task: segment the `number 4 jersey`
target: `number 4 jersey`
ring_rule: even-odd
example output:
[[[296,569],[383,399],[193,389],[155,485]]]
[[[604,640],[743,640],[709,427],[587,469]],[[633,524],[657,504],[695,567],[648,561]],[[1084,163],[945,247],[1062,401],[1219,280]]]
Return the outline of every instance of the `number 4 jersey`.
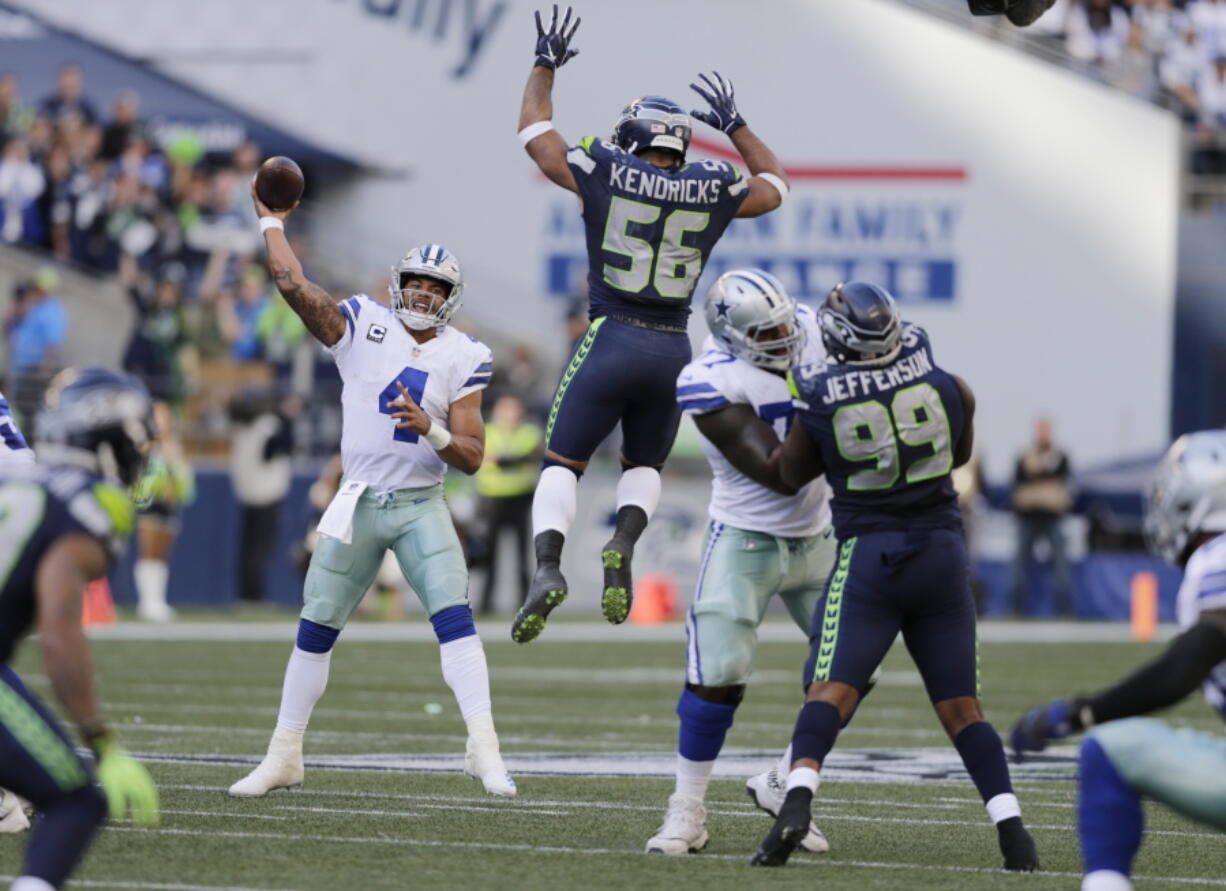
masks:
[[[950,475],[953,468],[953,449],[963,431],[965,415],[961,393],[952,375],[935,366],[928,337],[918,326],[905,325],[900,354],[886,366],[839,364],[829,359],[822,363],[798,367],[791,374],[792,390],[802,426],[819,448],[833,494],[834,528],[841,541],[872,531],[902,531],[921,528],[961,528],[960,515]]]
[[[815,535],[830,525],[829,490],[823,479],[813,481],[794,496],[779,495],[745,476],[709,440],[698,434],[714,475],[709,512],[712,519],[735,528],[784,537],[805,537]],[[791,428],[796,413],[785,377],[760,368],[719,348],[713,337],[707,336],[702,355],[683,370],[677,381],[677,398],[683,412],[692,416],[720,410],[732,404],[746,404],[773,428],[781,441]],[[814,311],[802,306],[797,309],[797,320],[806,336],[802,362],[820,363],[825,355]]]
[[[427,487],[443,481],[447,466],[424,438],[406,429],[397,428],[397,419],[390,416],[399,409],[391,404],[401,399],[398,381],[435,424],[448,427],[450,404],[487,386],[492,374],[492,353],[483,343],[449,326],[438,329],[437,336],[420,345],[410,335],[394,312],[362,294],[340,303],[347,325],[343,338],[330,348],[343,382],[341,451],[344,477],[381,490]]]
[[[566,154],[582,200],[589,265],[590,314],[593,318],[617,312],[650,322],[685,327],[690,310],[690,298],[708,256],[748,194],[748,184],[736,167],[725,161],[708,160],[662,169],[605,141],[588,136]]]

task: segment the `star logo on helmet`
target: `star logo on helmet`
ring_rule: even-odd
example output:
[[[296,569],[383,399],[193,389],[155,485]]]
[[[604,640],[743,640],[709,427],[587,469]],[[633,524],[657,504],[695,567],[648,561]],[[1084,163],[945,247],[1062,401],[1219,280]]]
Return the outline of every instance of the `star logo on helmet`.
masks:
[[[728,318],[728,314],[731,306],[721,299],[715,306],[717,313],[717,318]]]

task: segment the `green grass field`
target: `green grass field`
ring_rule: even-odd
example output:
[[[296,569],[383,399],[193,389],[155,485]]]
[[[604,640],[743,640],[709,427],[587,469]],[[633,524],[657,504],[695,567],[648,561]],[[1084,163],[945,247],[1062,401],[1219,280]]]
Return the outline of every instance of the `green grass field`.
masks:
[[[803,642],[761,644],[756,677],[727,742],[726,778],[714,781],[707,799],[711,843],[703,854],[677,859],[640,853],[663,815],[676,732],[673,709],[681,682],[683,644],[637,640],[632,629],[608,629],[606,642],[551,642],[550,631],[529,647],[505,642],[505,621],[483,625],[494,684],[495,718],[521,795],[512,802],[485,798],[478,784],[458,774],[465,730],[439,672],[436,646],[428,641],[341,641],[333,660],[330,685],[308,731],[306,787],[251,801],[230,800],[224,790],[261,756],[275,717],[288,642],[97,640],[95,650],[106,707],[130,749],[147,757],[162,790],[163,824],[151,831],[118,822],[104,831],[77,877],[76,886],[118,888],[372,889],[446,886],[480,888],[840,888],[1074,888],[1079,874],[1070,750],[1016,774],[1025,815],[1039,843],[1045,874],[1025,876],[1001,874],[994,830],[936,723],[905,649],[894,648],[882,683],[841,738],[816,804],[814,817],[833,845],[828,856],[798,855],[783,870],[750,870],[748,860],[770,821],[752,808],[739,779],[766,768],[788,740],[798,704]],[[1104,684],[1158,650],[1156,645],[983,643],[983,685],[990,718],[1003,733],[1024,708],[1053,696]],[[1226,886],[1226,838],[1153,806],[1148,813],[1149,836],[1137,865],[1139,887]],[[0,836],[0,876],[18,875],[24,837]],[[1177,722],[1214,730],[1215,718],[1197,697],[1170,715]],[[36,691],[47,694],[35,643],[26,645],[16,666]]]

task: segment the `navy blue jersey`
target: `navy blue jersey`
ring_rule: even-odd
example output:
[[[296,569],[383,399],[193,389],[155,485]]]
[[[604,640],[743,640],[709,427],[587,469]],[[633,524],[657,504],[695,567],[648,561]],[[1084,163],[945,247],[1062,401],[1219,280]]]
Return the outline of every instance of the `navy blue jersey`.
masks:
[[[951,476],[954,448],[963,431],[966,417],[961,393],[952,376],[935,365],[927,335],[916,326],[905,326],[899,356],[889,365],[878,367],[838,364],[832,360],[795,369],[791,378],[798,416],[806,432],[818,445],[832,492],[833,526],[842,541],[870,531],[901,531],[920,528],[960,528],[961,520]]]
[[[592,319],[612,313],[632,316],[645,321],[686,326],[692,294],[709,254],[748,194],[748,184],[736,167],[725,161],[706,160],[670,169],[659,168],[604,140],[588,137],[568,151],[567,158],[582,200],[589,265],[590,313]]]
[[[17,643],[34,625],[36,609],[35,575],[42,558],[55,542],[67,535],[78,533],[91,536],[102,542],[112,560],[118,555],[133,528],[134,508],[127,493],[96,476],[76,469],[30,464],[13,464],[0,467],[0,663],[8,662]]]

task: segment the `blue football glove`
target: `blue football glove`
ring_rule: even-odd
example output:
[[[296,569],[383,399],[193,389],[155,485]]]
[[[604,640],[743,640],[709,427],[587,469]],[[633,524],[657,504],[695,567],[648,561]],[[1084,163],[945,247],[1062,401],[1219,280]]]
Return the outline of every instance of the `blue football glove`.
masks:
[[[552,19],[548,32],[544,29],[539,11],[534,12],[538,36],[535,50],[536,54],[535,65],[554,70],[563,65],[578,53],[578,49],[570,49],[569,45],[582,19],[577,16],[571,26],[572,8],[568,6],[560,28],[558,24],[558,6],[554,3]]]
[[[1056,700],[1045,705],[1032,708],[1021,717],[1011,731],[1011,744],[1017,760],[1022,761],[1026,751],[1040,752],[1045,749],[1049,741],[1063,739],[1080,729],[1080,722],[1075,722],[1075,702],[1067,700]]]
[[[736,108],[734,97],[734,89],[731,81],[726,81],[718,72],[714,72],[714,82],[703,73],[698,76],[706,84],[707,90],[695,84],[690,85],[711,107],[710,111],[691,110],[691,116],[729,135],[747,124]]]

